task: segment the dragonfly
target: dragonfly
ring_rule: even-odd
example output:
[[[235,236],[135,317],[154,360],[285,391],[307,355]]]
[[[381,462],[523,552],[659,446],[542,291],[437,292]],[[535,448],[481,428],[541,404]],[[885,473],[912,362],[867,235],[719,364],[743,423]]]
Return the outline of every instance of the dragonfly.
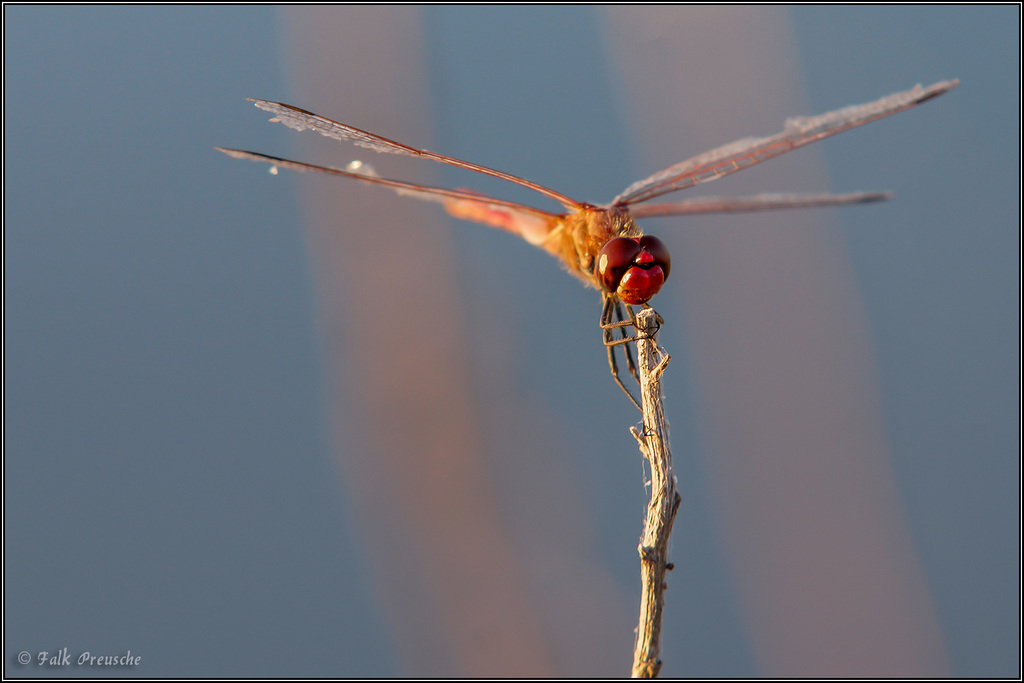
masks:
[[[627,331],[635,322],[634,306],[650,307],[648,302],[659,292],[672,270],[668,247],[656,236],[645,234],[636,222],[644,217],[838,206],[881,201],[892,197],[888,192],[855,192],[843,194],[762,194],[745,197],[698,197],[670,203],[647,203],[654,198],[726,176],[808,144],[906,110],[945,93],[960,83],[954,79],[895,93],[869,103],[842,108],[816,116],[789,118],[782,132],[768,137],[747,137],[689,158],[632,184],[605,206],[582,202],[528,180],[450,156],[410,146],[288,104],[251,98],[256,107],[274,115],[269,120],[299,131],[308,130],[378,152],[421,158],[495,177],[526,187],[561,204],[565,211],[556,213],[485,195],[472,190],[440,188],[380,177],[356,161],[342,169],[310,164],[255,152],[216,147],[230,157],[269,163],[273,174],[279,168],[338,176],[391,189],[403,196],[440,203],[454,217],[508,231],[555,256],[567,271],[602,295],[600,325],[613,379],[639,409],[640,405],[620,378],[616,350],[622,348],[629,374],[639,382],[639,374],[629,344],[638,340]]]

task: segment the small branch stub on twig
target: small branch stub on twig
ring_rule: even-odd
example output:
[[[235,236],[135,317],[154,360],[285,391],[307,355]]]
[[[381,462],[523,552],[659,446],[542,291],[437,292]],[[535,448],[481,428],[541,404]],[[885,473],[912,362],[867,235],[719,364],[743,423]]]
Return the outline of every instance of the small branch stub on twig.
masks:
[[[639,547],[642,586],[639,622],[637,629],[632,674],[634,678],[651,678],[657,676],[661,666],[660,648],[668,543],[673,523],[680,501],[672,465],[668,425],[663,410],[661,376],[669,360],[657,347],[656,336],[659,325],[658,315],[647,307],[636,316],[637,344],[643,424],[643,430],[631,429],[651,467],[651,497],[648,505],[644,529]]]

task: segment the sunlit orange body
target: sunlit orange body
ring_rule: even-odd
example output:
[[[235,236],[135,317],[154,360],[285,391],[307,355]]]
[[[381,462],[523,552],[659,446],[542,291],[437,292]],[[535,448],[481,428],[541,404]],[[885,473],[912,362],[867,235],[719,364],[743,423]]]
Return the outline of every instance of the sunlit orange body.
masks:
[[[594,289],[603,289],[595,274],[595,260],[602,247],[611,239],[618,236],[639,238],[644,234],[625,207],[604,208],[583,204],[573,211],[547,217],[518,217],[502,209],[454,201],[445,203],[445,208],[455,217],[506,230],[520,235],[530,243],[550,253],[561,261],[566,270]]]

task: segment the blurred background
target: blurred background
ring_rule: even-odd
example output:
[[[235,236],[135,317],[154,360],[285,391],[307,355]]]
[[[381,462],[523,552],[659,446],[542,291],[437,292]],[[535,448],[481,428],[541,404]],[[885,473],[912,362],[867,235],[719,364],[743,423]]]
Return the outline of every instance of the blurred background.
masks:
[[[606,202],[636,179],[731,140],[780,132],[786,116],[815,114],[938,80],[961,78],[960,88],[922,106],[686,193],[893,190],[891,203],[843,209],[647,221],[673,251],[673,277],[653,303],[666,320],[660,342],[672,356],[665,394],[682,505],[675,525],[662,647],[663,676],[1019,676],[1020,88],[1018,7],[596,8],[5,7],[5,490],[5,676],[614,676],[628,673],[640,590],[636,548],[647,498],[646,469],[628,429],[640,417],[608,376],[597,323],[601,300],[518,237],[447,218],[439,207],[334,179],[267,171],[214,153],[214,144],[338,165],[363,158],[385,176],[480,191],[556,211],[549,201],[517,187],[418,160],[382,155],[270,123],[242,97],[282,100],[374,132],[521,176],[584,201]],[[38,655],[59,652],[142,656],[133,669],[39,666]]]

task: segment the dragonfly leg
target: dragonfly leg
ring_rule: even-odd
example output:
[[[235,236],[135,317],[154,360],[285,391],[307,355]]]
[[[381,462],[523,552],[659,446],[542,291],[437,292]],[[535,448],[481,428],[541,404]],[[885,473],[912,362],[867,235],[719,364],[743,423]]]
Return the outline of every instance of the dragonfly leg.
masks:
[[[624,328],[633,326],[632,317],[632,309],[629,309],[629,318],[627,319],[620,301],[612,295],[605,295],[603,305],[600,324],[603,336],[603,341],[607,349],[609,367],[614,380],[622,390],[638,409],[642,411],[640,404],[623,382],[619,374],[615,350],[620,346],[624,346],[624,353],[630,374],[639,382],[639,373],[629,344],[635,341],[637,337],[629,337]],[[619,332],[618,337],[615,330]]]
[[[637,365],[633,355],[633,350],[629,343],[622,344],[627,364],[627,369],[639,385],[639,373]],[[629,324],[635,331],[635,315],[631,305],[625,305],[625,311],[623,311],[623,305],[621,301],[616,300],[616,312],[619,320],[625,321],[627,312]],[[630,338],[631,343],[636,341],[636,336]],[[624,330],[622,334],[624,340],[626,336]]]
[[[635,406],[642,412],[642,408],[637,400],[623,382],[619,374],[615,354],[615,346],[609,345],[607,348],[608,359],[611,372],[614,380]]]
[[[609,366],[614,380],[639,410],[643,410],[639,403],[623,382],[619,374],[615,348],[622,346],[629,374],[639,383],[639,370],[630,344],[637,342],[638,336],[629,336],[625,328],[632,327],[635,331],[635,314],[631,305],[623,304],[615,295],[605,294],[600,322],[604,343],[607,349]],[[656,321],[659,328],[665,321],[655,311]],[[645,302],[644,308],[651,308]]]

